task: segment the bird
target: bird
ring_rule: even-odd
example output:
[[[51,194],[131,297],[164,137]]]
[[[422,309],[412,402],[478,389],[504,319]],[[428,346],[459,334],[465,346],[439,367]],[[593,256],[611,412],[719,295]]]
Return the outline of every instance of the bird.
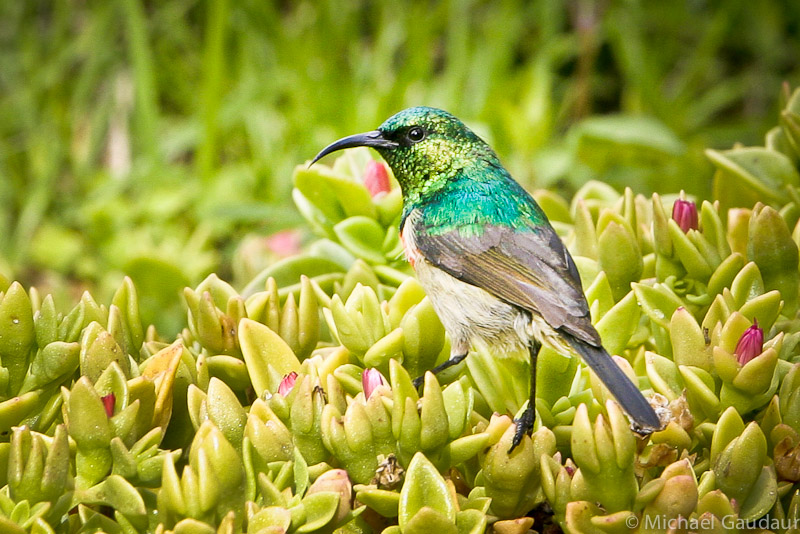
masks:
[[[660,420],[648,401],[602,346],[601,338],[591,322],[590,312],[574,260],[537,202],[506,170],[494,150],[454,115],[437,108],[419,106],[405,109],[389,117],[375,130],[342,138],[321,149],[309,166],[332,152],[354,147],[370,147],[377,151],[394,173],[404,200],[399,232],[405,254],[451,340],[450,359],[431,370],[436,373],[463,361],[477,342],[500,354],[510,351],[528,351],[531,365],[530,394],[526,407],[518,417],[510,453],[535,426],[536,361],[543,344],[565,355],[579,354],[611,392],[633,421],[632,428],[644,435],[661,428]]]

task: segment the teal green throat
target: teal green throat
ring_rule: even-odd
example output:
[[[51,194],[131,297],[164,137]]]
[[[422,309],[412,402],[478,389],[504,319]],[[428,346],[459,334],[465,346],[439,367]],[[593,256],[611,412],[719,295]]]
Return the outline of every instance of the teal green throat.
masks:
[[[406,201],[404,209],[404,220],[413,209],[420,209],[421,213],[420,223],[428,229],[428,233],[435,235],[457,230],[464,237],[481,235],[488,225],[501,225],[521,231],[531,231],[542,225],[549,225],[540,209],[524,190],[515,182],[502,175],[504,171],[468,168],[461,170],[455,178],[442,185],[439,189],[422,194],[415,198],[416,202]]]
[[[434,108],[414,107],[403,111],[391,117],[379,127],[379,131],[390,136],[395,132],[406,131],[418,124],[427,124],[424,142],[406,143],[398,139],[399,147],[386,151],[379,150],[393,170],[403,192],[404,200],[404,216],[417,207],[422,209],[422,222],[434,232],[440,233],[456,228],[464,235],[480,235],[485,224],[499,224],[529,231],[541,224],[549,224],[540,208],[525,190],[511,178],[492,149],[460,121],[448,113]]]

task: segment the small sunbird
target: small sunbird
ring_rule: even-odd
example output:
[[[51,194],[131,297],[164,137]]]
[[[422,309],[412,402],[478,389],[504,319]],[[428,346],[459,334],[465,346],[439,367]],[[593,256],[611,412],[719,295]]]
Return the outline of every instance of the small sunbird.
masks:
[[[632,419],[637,430],[646,434],[663,426],[649,402],[605,350],[593,324],[575,263],[538,204],[510,175],[490,146],[450,113],[431,107],[411,107],[389,117],[377,130],[345,137],[324,148],[310,164],[340,149],[363,146],[374,148],[390,166],[401,189],[404,204],[399,233],[407,257],[451,340],[451,359],[433,369],[434,374],[463,361],[474,342],[483,342],[494,354],[528,349],[531,368],[530,396],[526,408],[517,419],[512,451],[520,443],[525,433],[531,431],[535,422],[536,364],[539,350],[544,343],[563,355],[578,353],[603,382]]]

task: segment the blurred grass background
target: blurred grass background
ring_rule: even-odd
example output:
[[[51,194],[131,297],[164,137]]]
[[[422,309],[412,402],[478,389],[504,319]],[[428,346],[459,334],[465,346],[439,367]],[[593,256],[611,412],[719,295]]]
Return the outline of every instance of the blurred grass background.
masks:
[[[301,224],[290,198],[292,169],[339,136],[375,128],[385,117],[407,106],[424,104],[442,107],[461,117],[490,141],[514,175],[529,187],[553,187],[568,195],[589,178],[645,193],[685,190],[707,198],[712,170],[701,153],[705,147],[727,148],[735,142],[759,145],[766,130],[775,123],[780,84],[800,82],[800,3],[787,1],[655,1],[525,0],[423,2],[211,0],[7,0],[0,3],[0,271],[73,303],[79,291],[90,287],[102,303],[124,273],[132,276],[140,291],[144,316],[167,332],[180,322],[178,291],[214,271],[241,286],[246,283],[235,266],[267,248],[259,237]]]

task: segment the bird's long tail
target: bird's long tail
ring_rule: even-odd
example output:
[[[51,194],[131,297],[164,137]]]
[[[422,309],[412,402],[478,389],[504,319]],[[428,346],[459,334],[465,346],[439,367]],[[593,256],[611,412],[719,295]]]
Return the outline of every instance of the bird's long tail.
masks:
[[[660,429],[662,425],[654,410],[638,388],[633,384],[629,378],[613,360],[604,348],[593,346],[572,336],[565,336],[570,345],[575,349],[611,392],[622,407],[640,428],[644,432],[648,433]]]

